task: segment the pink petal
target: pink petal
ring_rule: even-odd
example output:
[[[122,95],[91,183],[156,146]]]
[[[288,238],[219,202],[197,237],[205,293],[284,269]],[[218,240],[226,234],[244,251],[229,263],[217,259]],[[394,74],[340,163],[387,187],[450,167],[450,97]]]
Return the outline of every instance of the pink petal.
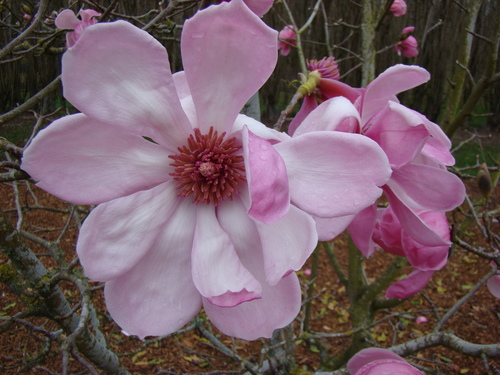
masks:
[[[283,42],[278,42],[278,47],[282,56],[286,56],[290,53],[291,49],[291,47],[290,45]]]
[[[390,374],[405,375],[425,375],[414,367],[409,364],[405,362],[390,360],[379,360],[370,363],[361,368],[359,372],[355,373],[358,375],[386,375]]]
[[[438,246],[434,247],[428,246],[423,246],[409,236],[404,236],[403,238],[406,256],[412,265],[413,266],[423,271],[439,270],[446,265],[449,253],[449,245]]]
[[[181,104],[183,110],[188,118],[191,125],[192,125],[193,129],[198,127],[198,123],[196,111],[189,87],[186,79],[184,71],[180,71],[173,74],[172,76]]]
[[[411,110],[395,102],[389,102],[389,105],[372,118],[368,125],[369,127],[364,134],[378,143],[388,156],[391,165],[398,167],[413,160],[422,149],[425,143],[429,137],[429,133],[419,117]]]
[[[405,232],[412,237],[417,239],[421,244],[431,246],[441,246],[449,244],[448,242],[444,241],[442,237],[435,232],[418,216],[416,212],[404,204],[394,192],[389,188],[385,186],[384,192],[389,201],[391,207]]]
[[[243,143],[245,162],[246,176],[250,193],[251,203],[248,213],[253,219],[268,223],[272,223],[286,215],[290,206],[290,200],[287,171],[284,162],[279,154],[268,141],[255,135],[245,127],[243,130]]]
[[[426,143],[422,151],[426,155],[432,158],[438,162],[445,165],[455,165],[455,160],[453,156],[450,151],[451,145],[451,141],[443,131],[440,126],[430,121],[424,116],[417,113],[419,115],[423,118],[425,125],[431,136]]]
[[[349,233],[354,243],[364,256],[368,258],[375,252],[376,246],[372,238],[375,222],[378,216],[376,205],[371,205],[358,213],[349,225]]]
[[[316,224],[316,230],[318,233],[318,241],[329,241],[333,239],[339,235],[349,226],[353,219],[354,219],[355,215],[349,215],[345,216],[331,218],[321,218],[314,216],[312,216]]]
[[[72,10],[68,9],[66,9],[59,13],[55,20],[55,24],[57,28],[62,29],[69,29],[73,30],[80,22],[80,21]]]
[[[82,112],[100,121],[108,123],[132,133],[149,137],[173,150],[184,143],[191,131],[191,127],[181,107],[171,75],[165,48],[149,34],[124,21],[118,21],[109,23],[99,23],[86,30],[76,45],[63,55],[62,70],[62,78],[65,98]]]
[[[272,287],[267,284],[260,238],[261,234],[257,231],[255,223],[236,203],[236,198],[234,202],[224,201],[217,208],[220,225],[229,236],[243,265],[252,273],[261,284],[263,288],[260,299],[245,302],[234,307],[222,308],[212,304],[205,298],[203,302],[206,312],[214,325],[225,334],[248,340],[252,340],[262,337],[271,337],[274,330],[288,325],[297,315],[300,310],[301,302],[301,295],[299,283],[294,273],[287,276],[276,285]],[[282,240],[291,231],[288,227],[286,233],[276,233],[277,241]],[[243,190],[242,195],[249,194]]]
[[[285,133],[279,132],[273,129],[266,126],[260,122],[246,115],[242,114],[238,114],[232,128],[231,133],[243,132],[243,128],[247,127],[249,131],[255,135],[268,141],[273,144],[290,139],[289,135]]]
[[[318,107],[316,99],[313,95],[309,95],[304,98],[302,104],[299,110],[290,123],[288,129],[288,135],[294,135],[297,128],[301,125],[303,121],[314,109]]]
[[[301,295],[300,284],[295,272],[283,278],[276,286],[271,287],[267,285],[263,284],[262,298],[255,300],[243,303],[237,306],[229,308],[224,308],[213,305],[207,299],[203,299],[203,306],[212,323],[222,332],[227,335],[232,336],[246,340],[255,340],[261,337],[270,338],[275,330],[286,326],[291,323],[300,311],[301,301]]]
[[[231,238],[221,227],[216,216],[214,207],[210,205],[198,205],[192,255],[192,270],[193,280],[201,295],[207,298],[211,303],[221,307],[232,307],[246,301],[259,298],[262,292],[262,286],[240,261]],[[245,208],[241,203],[233,202],[234,205],[239,204],[241,211],[245,213]]]
[[[419,324],[420,324],[428,322],[428,319],[427,318],[423,316],[419,316],[418,318],[417,316],[416,323]]]
[[[400,256],[406,256],[405,250],[402,243],[402,236],[403,232],[401,224],[397,216],[390,206],[386,208],[377,210],[379,220],[376,221],[373,232],[373,240],[379,247],[392,254]]]
[[[150,250],[134,268],[119,277],[107,282],[105,288],[106,305],[112,317],[123,330],[142,339],[146,336],[159,336],[175,332],[195,317],[201,307],[201,298],[192,280],[191,273],[191,249],[193,238],[196,207],[188,199],[181,199],[176,209]]]
[[[455,160],[453,156],[449,150],[442,147],[442,146],[436,139],[431,137],[424,146],[422,150],[422,153],[427,156],[446,166],[450,166],[455,164]]]
[[[404,165],[399,168],[393,170],[390,182],[388,184],[391,188],[407,205],[411,204],[418,208],[427,209],[434,211],[448,211],[457,207],[462,204],[465,198],[465,187],[460,178],[445,169],[437,168],[430,166],[412,163]]]
[[[274,146],[285,162],[289,178],[291,201],[300,208],[314,216],[329,218],[356,214],[363,209],[372,204],[381,194],[380,186],[384,185],[387,181],[391,172],[385,153],[377,144],[368,138],[358,134],[328,131],[318,131],[300,135]]]
[[[239,0],[209,7],[199,12],[192,18],[185,22],[181,40],[181,48],[184,67],[198,115],[198,124],[203,133],[211,126],[222,132],[230,130],[237,115],[247,101],[264,83],[273,71],[277,61],[277,32],[267,26]]]
[[[41,188],[62,199],[78,204],[97,204],[155,186],[169,179],[168,173],[169,163],[168,152],[164,148],[141,137],[118,131],[116,127],[95,121],[82,114],[64,116],[41,131],[24,152],[22,168],[31,175]]]
[[[267,13],[272,6],[274,1],[275,0],[244,0],[245,4],[256,14],[261,17],[266,13]]]
[[[359,132],[359,123],[360,119],[358,111],[350,101],[343,97],[336,97],[322,103],[309,114],[295,131],[294,136],[314,131],[333,131],[333,130],[349,132]]]
[[[500,275],[494,275],[496,276],[492,276],[487,282],[487,287],[491,294],[497,298],[500,298]]]
[[[394,95],[420,85],[426,82],[430,79],[430,74],[424,69],[418,66],[410,66],[399,64],[389,68],[367,86],[362,102],[362,108],[360,111],[362,115],[362,123],[365,124],[374,114],[385,106],[389,100],[399,102]]]
[[[81,10],[80,10],[79,14],[82,19],[82,21],[86,21],[87,22],[91,20],[93,16],[94,17],[97,17],[101,15],[102,14],[92,9],[83,9]]]
[[[356,375],[361,368],[366,365],[374,361],[381,360],[390,360],[402,362],[406,362],[403,358],[389,350],[385,349],[377,348],[368,348],[362,350],[357,353],[351,358],[347,364],[347,368],[351,375]]]
[[[287,215],[272,224],[263,224],[256,221],[256,226],[260,236],[264,258],[264,262],[266,277],[266,281],[269,285],[274,286],[286,275],[292,271],[297,271],[302,267],[317,245],[318,238],[314,221],[311,216],[298,209],[292,205]]]
[[[104,203],[96,207],[85,220],[81,229],[76,249],[86,276],[95,281],[107,281],[123,274],[129,270],[144,257],[156,242],[171,216],[175,211],[179,202],[174,182],[170,181],[157,187]]]
[[[440,246],[426,246],[421,244],[418,238],[413,238],[403,233],[402,240],[403,246],[405,250],[406,256],[412,265],[420,270],[425,271],[438,270],[442,268],[447,262],[449,251],[450,232],[448,222],[445,214],[441,212],[435,212],[430,211],[419,213],[419,217],[435,232],[444,240],[447,244]]]
[[[333,79],[321,79],[318,88],[321,94],[322,98],[327,98],[325,99],[341,96],[346,98],[353,103],[354,103],[361,94],[361,89],[354,88],[340,81]]]
[[[385,297],[388,299],[392,298],[403,299],[411,296],[417,293],[424,288],[434,273],[434,271],[426,271],[414,270],[411,274],[393,284],[387,289]]]

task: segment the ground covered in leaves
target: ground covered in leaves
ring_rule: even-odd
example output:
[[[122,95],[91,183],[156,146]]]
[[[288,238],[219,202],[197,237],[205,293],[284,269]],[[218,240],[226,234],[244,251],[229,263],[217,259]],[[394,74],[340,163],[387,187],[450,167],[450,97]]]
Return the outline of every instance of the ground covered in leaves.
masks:
[[[102,330],[112,348],[116,351],[127,369],[134,374],[235,374],[241,371],[241,361],[224,354],[193,325],[178,334],[158,339],[152,338],[143,342],[134,337],[125,336],[107,314],[100,286],[91,284],[96,287],[93,291],[93,300],[96,306]],[[431,332],[440,316],[475,285],[492,268],[488,262],[458,248],[454,248],[444,269],[436,273],[424,290],[398,307],[380,312],[376,319],[380,321],[373,329],[373,341],[384,348]],[[23,229],[46,241],[57,241],[64,229],[64,236],[59,239],[63,257],[68,263],[76,257],[74,251],[77,235],[77,223],[70,217],[71,209],[69,205],[24,182],[0,184],[0,204],[15,224],[19,218],[16,209],[16,191],[18,204],[31,207],[23,212]],[[48,331],[57,331],[59,327],[52,321],[43,317],[25,319],[32,325],[14,324],[7,330],[0,330],[0,372],[7,375],[19,373],[40,374],[62,374],[60,342],[50,342],[44,334],[31,329],[35,326]],[[319,252],[318,277],[311,281],[309,275],[310,261],[299,274],[305,288],[312,288],[310,331],[327,334],[348,333],[350,329],[349,308],[345,289],[334,272],[326,253]],[[493,298],[484,284],[474,296],[463,305],[444,327],[443,331],[451,331],[461,338],[477,344],[500,343],[500,300]],[[442,374],[486,374],[482,359],[463,356],[444,348],[439,347],[425,350],[408,359]],[[312,340],[296,337],[293,359],[295,363],[294,374],[313,372],[321,367],[321,354],[334,355],[346,347],[349,339],[344,337],[325,337]],[[197,323],[238,356],[256,364],[266,359],[266,341],[247,342],[226,337],[210,326],[201,313]],[[0,317],[4,322],[7,317],[26,310],[21,300],[4,284],[0,284]],[[391,256],[380,251],[366,262],[367,277],[373,278],[391,262]],[[56,267],[56,263],[44,248],[32,241],[26,241],[48,269]],[[341,235],[335,242],[334,250],[345,268],[347,260],[347,240]],[[78,290],[64,281],[60,286],[75,307],[80,300]],[[470,243],[481,244],[483,240],[477,230],[472,225],[463,239]],[[70,368],[71,373],[89,373],[72,357]],[[479,196],[475,184],[471,180],[467,182],[469,192],[475,199]],[[498,208],[499,192],[498,187],[489,204]],[[294,324],[294,331],[298,333],[304,317],[303,312]],[[489,359],[489,367],[500,370],[500,360]],[[465,218],[458,213],[449,217],[459,223]],[[424,316],[428,322],[418,324],[415,319]],[[498,233],[500,225],[497,219],[492,228]],[[0,254],[0,264],[6,264],[7,258]]]

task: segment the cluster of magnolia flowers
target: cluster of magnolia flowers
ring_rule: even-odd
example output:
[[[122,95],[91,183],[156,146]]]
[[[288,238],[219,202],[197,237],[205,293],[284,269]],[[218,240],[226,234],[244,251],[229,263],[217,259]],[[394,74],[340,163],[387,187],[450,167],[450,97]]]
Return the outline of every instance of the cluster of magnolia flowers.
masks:
[[[445,213],[464,201],[464,185],[445,168],[454,163],[449,140],[438,126],[419,113],[401,105],[395,95],[429,80],[429,74],[422,67],[398,65],[388,69],[365,88],[353,88],[340,81],[334,58],[309,61],[310,74],[317,82],[304,96],[302,107],[292,122],[286,135],[238,112],[272,74],[278,58],[278,32],[268,27],[242,0],[235,0],[203,9],[184,23],[181,44],[184,71],[171,74],[166,49],[146,32],[124,21],[96,23],[94,11],[81,11],[82,20],[65,10],[56,21],[56,26],[75,30],[67,34],[68,48],[62,59],[62,79],[65,98],[81,112],[60,118],[39,133],[25,151],[22,166],[43,189],[71,203],[96,205],[82,226],[76,249],[87,278],[105,283],[105,299],[110,315],[125,331],[140,337],[173,333],[194,318],[202,306],[210,320],[222,333],[249,340],[271,336],[274,330],[290,324],[301,310],[301,288],[296,274],[313,251],[318,240],[331,240],[348,227],[353,240],[367,257],[378,247],[409,259],[415,271],[389,288],[387,297],[404,298],[422,289],[434,271],[444,266],[450,241]],[[377,201],[384,193],[388,206],[377,208]],[[355,366],[357,375],[368,374],[362,364]],[[402,367],[405,361],[390,357]]]

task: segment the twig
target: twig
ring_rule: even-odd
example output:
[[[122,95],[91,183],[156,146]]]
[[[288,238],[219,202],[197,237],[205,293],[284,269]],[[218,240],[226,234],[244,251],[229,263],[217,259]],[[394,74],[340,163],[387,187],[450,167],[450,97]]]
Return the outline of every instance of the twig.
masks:
[[[201,323],[198,318],[195,318],[194,323],[196,327],[200,332],[202,336],[212,343],[217,350],[229,357],[244,365],[245,368],[253,374],[256,375],[260,372],[250,363],[246,360],[242,358],[234,352],[232,351],[219,340],[210,332],[205,329]]]
[[[61,81],[61,76],[59,76],[56,78],[44,88],[29,99],[25,102],[19,106],[4,114],[0,116],[0,126],[18,116],[25,112],[35,105],[58,88]]]
[[[37,13],[35,18],[31,25],[27,28],[19,35],[14,39],[9,42],[0,52],[0,60],[1,60],[11,53],[15,48],[18,45],[32,33],[35,29],[45,18],[45,13],[48,6],[49,0],[41,0],[39,4]]]
[[[492,268],[492,270],[484,277],[465,295],[461,299],[455,303],[441,319],[437,324],[435,328],[436,331],[440,331],[448,319],[455,314],[456,311],[472,297],[483,284],[487,282],[487,280],[495,274],[497,270],[496,268]]]
[[[486,344],[484,345],[471,343],[460,338],[451,333],[439,332],[434,332],[418,338],[396,346],[389,348],[393,352],[401,356],[405,356],[435,346],[443,346],[462,354],[480,358],[484,355],[495,358],[500,358],[500,344]]]

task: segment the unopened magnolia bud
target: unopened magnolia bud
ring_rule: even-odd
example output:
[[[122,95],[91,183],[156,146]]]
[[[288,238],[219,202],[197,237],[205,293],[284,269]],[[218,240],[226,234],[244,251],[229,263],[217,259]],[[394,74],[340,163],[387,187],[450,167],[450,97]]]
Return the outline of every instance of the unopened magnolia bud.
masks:
[[[483,196],[487,198],[490,194],[493,188],[491,177],[487,166],[486,163],[483,163],[480,168],[477,175],[477,184],[480,191]]]
[[[29,15],[33,15],[33,11],[31,7],[27,5],[23,4],[21,8],[24,13]]]

